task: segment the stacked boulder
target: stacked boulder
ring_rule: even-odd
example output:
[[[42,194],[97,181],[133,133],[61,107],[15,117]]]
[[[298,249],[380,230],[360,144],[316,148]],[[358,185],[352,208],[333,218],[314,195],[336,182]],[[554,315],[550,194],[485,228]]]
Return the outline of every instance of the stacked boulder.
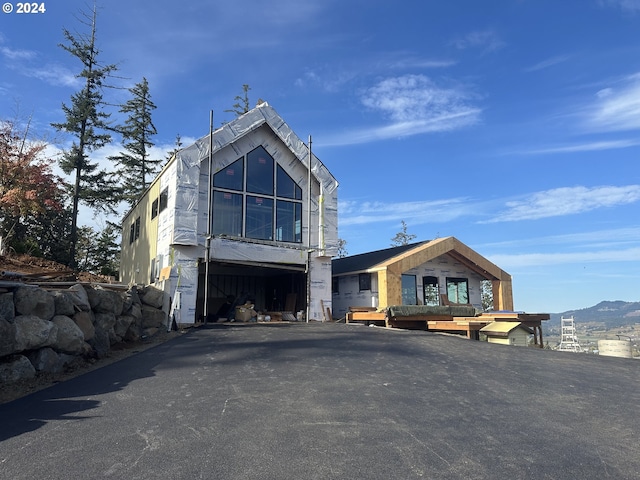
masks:
[[[0,295],[0,383],[11,382],[33,377],[39,372],[60,373],[68,365],[80,359],[101,358],[107,355],[113,345],[122,342],[135,342],[154,335],[167,327],[167,315],[163,309],[168,306],[168,297],[160,290],[150,287],[139,290],[135,287],[120,291],[88,285],[78,284],[66,290],[49,291],[35,286],[19,285]]]

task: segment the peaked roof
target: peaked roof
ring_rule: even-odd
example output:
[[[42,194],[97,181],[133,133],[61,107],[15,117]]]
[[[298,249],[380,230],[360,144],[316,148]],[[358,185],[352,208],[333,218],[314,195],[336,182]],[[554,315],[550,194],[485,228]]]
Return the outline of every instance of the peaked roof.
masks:
[[[352,274],[391,268],[395,271],[404,272],[442,255],[447,255],[463,265],[486,279],[511,280],[511,276],[494,264],[464,244],[454,237],[447,237],[421,242],[332,260],[333,275]]]
[[[201,162],[208,158],[211,144],[213,154],[253,131],[266,124],[290,150],[303,165],[309,167],[309,146],[301,140],[278,113],[266,102],[264,102],[214,131],[211,140],[209,134],[197,140],[194,144],[179,151],[176,155],[177,159],[188,163],[196,161]],[[326,193],[331,193],[339,186],[337,181],[322,162],[311,151],[311,172],[322,185]],[[197,152],[194,159],[193,152]]]
[[[334,275],[338,275],[350,273],[362,273],[387,260],[423,244],[428,243],[428,241],[424,241],[416,243],[398,246],[336,259],[332,259],[332,271]]]

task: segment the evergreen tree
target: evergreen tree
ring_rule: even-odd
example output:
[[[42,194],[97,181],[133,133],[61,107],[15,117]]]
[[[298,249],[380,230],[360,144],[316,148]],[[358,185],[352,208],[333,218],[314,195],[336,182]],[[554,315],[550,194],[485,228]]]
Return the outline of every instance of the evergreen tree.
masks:
[[[250,87],[247,83],[242,86],[243,94],[235,97],[234,99],[236,102],[232,107],[232,109],[225,110],[225,112],[235,113],[237,117],[238,116],[242,115],[250,110],[250,106],[248,95],[248,91],[252,89]]]
[[[401,231],[396,234],[391,240],[392,240],[391,246],[396,246],[407,245],[416,238],[416,234],[407,234],[407,226],[403,219],[401,222],[402,227]]]
[[[63,104],[62,109],[65,116],[65,122],[51,124],[57,129],[75,137],[72,147],[65,153],[60,161],[60,166],[67,176],[75,172],[75,183],[68,186],[72,192],[72,216],[71,221],[69,266],[76,268],[75,253],[78,232],[77,223],[79,202],[82,202],[92,208],[105,211],[114,211],[117,201],[116,189],[104,170],[100,170],[98,163],[89,158],[90,153],[108,144],[111,139],[108,122],[109,114],[103,111],[104,105],[102,91],[105,81],[116,69],[116,65],[101,65],[98,61],[99,51],[96,46],[96,10],[95,5],[92,15],[84,14],[86,22],[81,22],[90,28],[90,35],[75,35],[63,28],[63,34],[67,43],[59,45],[74,57],[84,66],[78,76],[84,80],[83,88],[71,96],[70,105]]]
[[[161,159],[154,160],[150,158],[149,151],[153,145],[151,138],[157,131],[152,121],[151,114],[156,107],[151,98],[147,81],[144,77],[142,81],[129,90],[132,96],[121,108],[120,113],[129,114],[124,124],[117,129],[122,134],[122,144],[125,151],[108,159],[116,162],[120,166],[115,175],[121,180],[121,199],[132,205],[139,199],[148,186],[150,182],[157,173]]]
[[[337,255],[339,258],[343,258],[349,255],[346,247],[347,241],[341,238],[338,238],[338,250]]]
[[[177,134],[176,137],[175,144],[175,148],[167,152],[167,154],[166,161],[171,160],[171,159],[181,148],[183,144],[181,138],[180,134]]]

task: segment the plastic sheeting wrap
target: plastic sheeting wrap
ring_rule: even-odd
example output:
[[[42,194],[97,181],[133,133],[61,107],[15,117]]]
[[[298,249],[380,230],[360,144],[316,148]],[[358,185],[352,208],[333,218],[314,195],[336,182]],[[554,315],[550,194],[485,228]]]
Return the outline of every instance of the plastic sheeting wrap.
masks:
[[[274,110],[268,104],[264,103],[213,132],[212,137],[208,135],[179,151],[161,175],[161,189],[168,188],[168,207],[159,214],[157,254],[170,259],[171,276],[164,288],[172,296],[177,288],[181,291],[180,316],[182,323],[194,323],[197,294],[198,270],[197,259],[203,257],[209,212],[208,204],[210,144],[213,173],[221,170],[258,146],[263,146],[303,190],[302,218],[306,219],[311,204],[311,225],[302,224],[303,242],[292,247],[269,245],[238,239],[212,238],[210,260],[226,260],[307,266],[309,248],[312,252],[309,274],[311,278],[310,319],[323,319],[327,315],[322,306],[331,309],[331,256],[337,254],[338,247],[337,228],[337,181],[317,157],[312,154],[310,170],[314,181],[311,186],[311,202],[307,202],[308,191],[309,149]],[[307,249],[306,240],[310,227],[311,244]]]
[[[289,248],[283,248],[270,245],[251,243],[236,240],[221,238],[212,238],[210,260],[229,260],[289,264],[306,265],[307,259],[307,254],[305,250]]]
[[[399,318],[407,316],[424,315],[424,316],[435,315],[443,315],[461,317],[476,317],[480,312],[475,307],[468,305],[435,306],[413,305],[397,305],[395,306],[389,306],[388,309],[390,316]]]

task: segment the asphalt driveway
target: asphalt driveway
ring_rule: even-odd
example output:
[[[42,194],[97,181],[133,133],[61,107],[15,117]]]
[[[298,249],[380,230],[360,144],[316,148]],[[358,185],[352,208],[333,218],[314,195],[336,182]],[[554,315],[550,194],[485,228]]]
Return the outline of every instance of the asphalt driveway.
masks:
[[[10,479],[124,478],[129,479],[477,479],[640,479],[640,361],[494,345],[441,335],[338,324],[282,324],[200,328],[127,359],[0,406],[0,477]]]

